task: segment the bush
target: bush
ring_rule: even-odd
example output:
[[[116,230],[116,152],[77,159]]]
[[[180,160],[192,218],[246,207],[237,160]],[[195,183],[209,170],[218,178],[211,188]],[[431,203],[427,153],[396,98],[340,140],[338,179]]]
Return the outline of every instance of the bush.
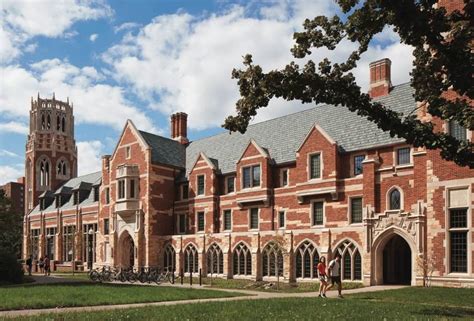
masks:
[[[0,250],[0,283],[22,283],[23,279],[23,274],[24,274],[22,265],[18,262],[15,254]]]

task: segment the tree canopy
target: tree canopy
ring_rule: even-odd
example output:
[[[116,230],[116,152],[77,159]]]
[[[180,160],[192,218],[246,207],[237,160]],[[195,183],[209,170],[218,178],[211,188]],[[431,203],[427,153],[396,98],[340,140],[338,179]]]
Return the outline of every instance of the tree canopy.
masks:
[[[474,110],[473,106],[474,84],[473,74],[474,62],[473,52],[474,48],[472,19],[474,3],[465,0],[464,10],[455,10],[448,13],[444,7],[435,5],[437,0],[367,0],[362,2],[358,0],[336,0],[344,16],[318,16],[304,21],[304,31],[294,33],[295,46],[290,50],[296,59],[307,58],[314,49],[323,47],[333,51],[344,39],[358,43],[358,47],[343,63],[332,63],[327,57],[317,64],[310,59],[301,66],[292,61],[282,69],[266,72],[258,65],[254,64],[249,53],[244,58],[244,69],[233,69],[232,78],[237,79],[241,97],[236,104],[237,116],[227,116],[223,127],[231,131],[245,132],[251,119],[256,115],[259,108],[268,106],[271,99],[280,97],[289,100],[298,100],[304,103],[322,103],[340,105],[374,122],[381,129],[404,139],[413,146],[439,150],[442,157],[459,165],[474,168],[473,142],[459,140],[445,132],[436,129],[433,122],[418,120],[416,110],[410,115],[403,115],[387,108],[370,98],[368,94],[361,91],[352,72],[374,36],[388,26],[398,33],[401,42],[414,47],[414,60],[411,75],[411,84],[415,91],[415,98],[428,113],[445,121],[455,121],[469,130],[474,130]],[[455,99],[444,94],[449,91],[454,93]]]

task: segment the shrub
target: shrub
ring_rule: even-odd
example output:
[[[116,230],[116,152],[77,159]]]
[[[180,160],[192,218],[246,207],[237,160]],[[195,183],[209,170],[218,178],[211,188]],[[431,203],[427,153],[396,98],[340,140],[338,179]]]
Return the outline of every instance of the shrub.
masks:
[[[4,250],[0,250],[0,283],[21,283],[23,280],[23,270],[22,265],[18,262],[15,254],[8,252]]]

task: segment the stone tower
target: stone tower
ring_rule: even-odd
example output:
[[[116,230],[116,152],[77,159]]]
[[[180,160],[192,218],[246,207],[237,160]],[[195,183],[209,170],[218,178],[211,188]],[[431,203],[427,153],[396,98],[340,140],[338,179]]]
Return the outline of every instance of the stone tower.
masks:
[[[26,146],[25,173],[25,212],[28,213],[38,204],[38,198],[43,192],[56,189],[69,179],[77,176],[77,149],[74,138],[74,125],[73,106],[69,103],[69,99],[65,102],[56,100],[54,94],[52,99],[41,99],[38,93],[37,101],[31,98],[30,123]]]

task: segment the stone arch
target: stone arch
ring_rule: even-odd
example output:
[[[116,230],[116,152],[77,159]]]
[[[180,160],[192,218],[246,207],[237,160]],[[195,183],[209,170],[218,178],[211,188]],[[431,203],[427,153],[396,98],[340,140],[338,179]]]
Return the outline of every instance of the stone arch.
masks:
[[[37,163],[37,174],[38,186],[41,187],[47,187],[50,185],[51,177],[51,163],[48,157],[44,155],[39,158],[39,159]]]
[[[411,260],[410,264],[411,268],[411,278],[410,285],[416,285],[416,270],[417,248],[415,242],[406,231],[396,226],[392,226],[381,233],[374,239],[372,247],[372,283],[376,285],[384,284],[384,280],[383,278],[384,274],[383,269],[383,255],[384,249],[387,244],[393,237],[397,235],[401,237],[408,245],[410,249],[411,255]]]
[[[234,247],[232,253],[233,265],[233,275],[252,275],[252,257],[251,248],[245,241],[239,241]]]
[[[333,254],[334,258],[338,253],[341,257],[340,265],[341,267],[341,278],[345,280],[354,281],[362,281],[363,271],[362,258],[361,247],[353,239],[349,238],[345,238],[338,242]]]
[[[308,239],[305,239],[296,246],[294,254],[295,264],[295,272],[296,278],[307,278],[312,279],[318,277],[317,272],[317,266],[319,262],[320,255],[316,245],[314,242]]]
[[[64,132],[66,131],[66,120],[64,116],[61,118],[61,131]]]
[[[69,177],[70,175],[70,168],[68,165],[68,161],[63,157],[61,157],[61,158],[57,160],[55,169],[56,173],[56,176],[63,177]]]
[[[176,269],[176,261],[175,263],[176,257],[176,251],[174,247],[173,247],[171,243],[167,243],[164,248],[163,255],[164,255],[163,260],[163,268],[168,270],[169,271],[175,271]]]
[[[184,272],[187,273],[197,273],[199,270],[199,255],[198,248],[194,243],[190,242],[191,243],[188,243],[184,249],[183,253],[184,257]]]
[[[404,196],[403,189],[397,185],[393,185],[387,190],[386,197],[386,210],[403,210],[404,208]],[[392,193],[395,193],[397,190],[399,194],[399,204],[398,208],[392,208],[392,204],[391,199]]]
[[[128,229],[124,229],[120,235],[118,239],[118,252],[117,250],[118,258],[118,265],[123,268],[133,268],[136,264],[136,252],[135,245],[136,243],[134,239]]]
[[[283,276],[284,263],[283,260],[283,253],[281,247],[277,243],[273,241],[269,241],[263,248],[261,253],[262,257],[262,276]]]
[[[224,273],[223,268],[223,252],[221,248],[218,244],[214,242],[208,248],[207,253],[206,251],[207,263],[207,273],[210,274],[222,274]]]

